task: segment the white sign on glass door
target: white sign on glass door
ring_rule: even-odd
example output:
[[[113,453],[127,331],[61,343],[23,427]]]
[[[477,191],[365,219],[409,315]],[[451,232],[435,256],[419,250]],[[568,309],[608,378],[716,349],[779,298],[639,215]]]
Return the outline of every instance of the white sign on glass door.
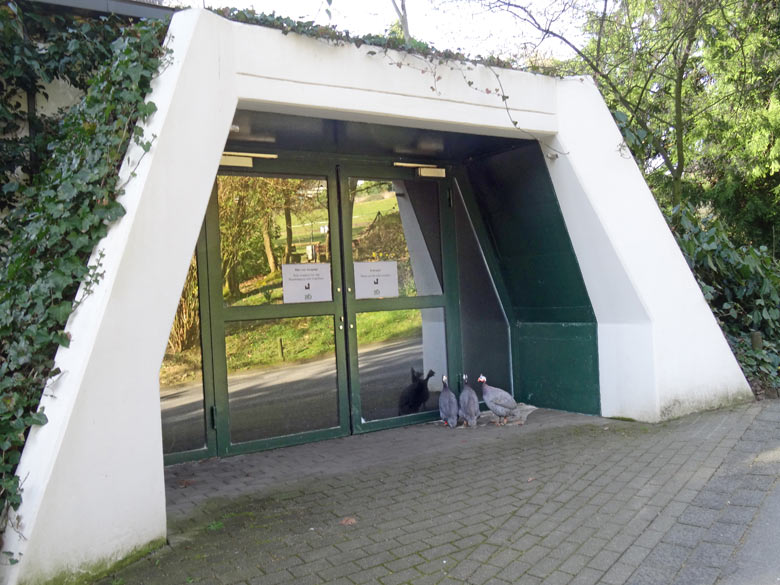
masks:
[[[309,264],[282,264],[283,303],[294,303],[328,301],[332,300],[331,291],[331,272],[329,263],[313,263]]]
[[[397,263],[393,261],[381,261],[377,262],[354,262],[355,282],[355,295],[356,299],[375,298],[390,298],[399,296]]]

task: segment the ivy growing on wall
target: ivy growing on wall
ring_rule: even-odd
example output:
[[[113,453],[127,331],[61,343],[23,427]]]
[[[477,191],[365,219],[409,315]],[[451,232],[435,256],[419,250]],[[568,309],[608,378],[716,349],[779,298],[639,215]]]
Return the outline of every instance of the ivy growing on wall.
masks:
[[[0,186],[0,340],[0,509],[17,508],[21,502],[23,479],[14,475],[29,428],[46,423],[46,415],[37,409],[47,381],[60,373],[54,369],[54,356],[59,345],[68,347],[70,340],[63,327],[80,300],[75,298],[80,283],[86,293],[101,276],[99,264],[88,266],[88,258],[109,225],[124,213],[116,198],[122,192],[117,173],[130,140],[149,150],[150,141],[135,124],[155,112],[155,105],[144,100],[164,56],[161,42],[168,24],[160,21],[139,22],[113,17],[86,17],[49,11],[39,4],[10,1],[0,6]],[[48,117],[29,110],[37,95],[39,104],[46,99],[45,84],[58,79],[83,92],[82,100],[66,111]]]

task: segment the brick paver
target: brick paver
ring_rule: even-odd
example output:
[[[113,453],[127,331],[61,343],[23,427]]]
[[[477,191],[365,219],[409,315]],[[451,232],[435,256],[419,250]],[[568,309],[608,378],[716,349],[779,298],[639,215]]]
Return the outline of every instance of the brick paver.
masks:
[[[101,585],[200,583],[234,585],[326,583],[330,585],[473,584],[628,585],[717,584],[780,473],[780,401],[768,401],[699,414],[656,425],[634,423],[541,410],[533,413],[525,425],[454,430],[427,424],[248,455],[177,465],[166,469],[170,545],[100,581]]]

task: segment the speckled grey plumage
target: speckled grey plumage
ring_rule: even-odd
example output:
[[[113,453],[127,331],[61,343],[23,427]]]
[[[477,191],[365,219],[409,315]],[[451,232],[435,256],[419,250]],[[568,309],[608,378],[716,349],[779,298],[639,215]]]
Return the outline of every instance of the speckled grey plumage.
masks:
[[[488,385],[484,376],[480,376],[479,380],[482,384],[482,391],[483,399],[490,410],[500,418],[505,418],[514,415],[517,408],[517,403],[509,393],[499,388]]]
[[[456,397],[447,384],[447,376],[442,376],[443,387],[439,396],[439,408],[441,419],[445,421],[449,427],[454,428],[457,426],[458,414],[458,403]]]
[[[464,386],[459,396],[459,410],[458,415],[465,421],[467,426],[472,427],[476,426],[477,417],[479,416],[479,401],[476,393],[472,387],[468,384],[468,377],[463,375]]]

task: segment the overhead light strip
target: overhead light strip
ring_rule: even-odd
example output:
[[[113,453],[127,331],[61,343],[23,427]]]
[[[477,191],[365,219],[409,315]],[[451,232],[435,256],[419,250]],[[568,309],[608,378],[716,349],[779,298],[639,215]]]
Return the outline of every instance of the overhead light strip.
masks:
[[[405,162],[401,162],[397,161],[392,164],[397,167],[410,168],[437,168],[436,164],[421,163]]]
[[[271,153],[257,153],[235,152],[229,152],[225,151],[227,152],[223,152],[223,156],[234,156],[255,158],[266,159],[277,159],[279,154]]]

